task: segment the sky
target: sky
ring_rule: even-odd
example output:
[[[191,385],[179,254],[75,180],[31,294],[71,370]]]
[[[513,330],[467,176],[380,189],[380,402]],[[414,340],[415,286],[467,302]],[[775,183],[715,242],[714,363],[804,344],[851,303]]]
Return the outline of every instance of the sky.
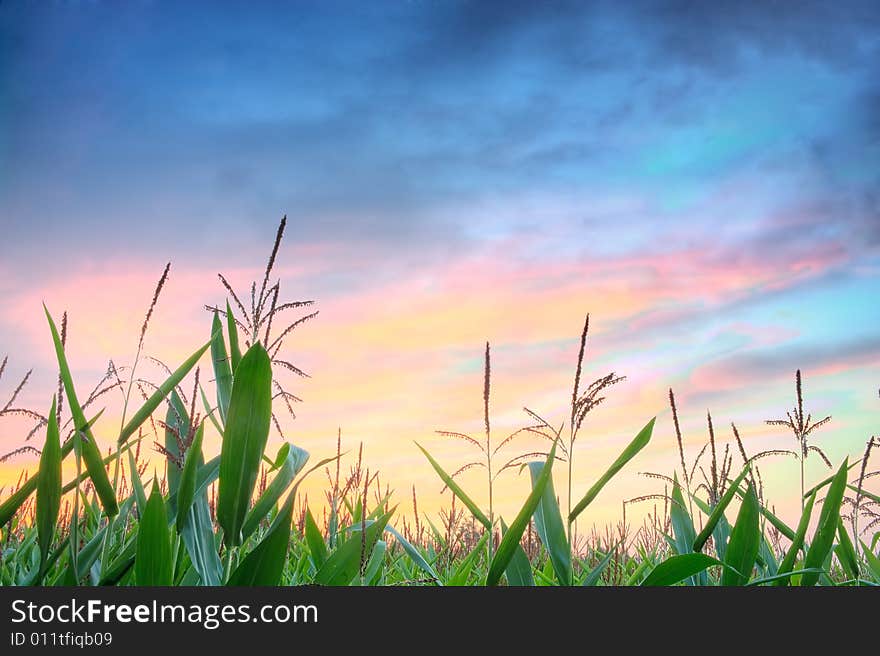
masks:
[[[567,417],[583,316],[592,316],[583,375],[587,381],[613,371],[627,377],[588,418],[575,449],[575,495],[582,494],[650,417],[658,417],[652,442],[588,509],[586,524],[618,521],[623,499],[663,490],[639,471],[672,472],[678,459],[667,393],[675,389],[689,459],[707,440],[706,413],[711,410],[719,443],[728,443],[735,421],[749,452],[796,445],[790,434],[763,424],[794,405],[794,370],[802,368],[808,411],[833,419],[813,437],[835,463],[862,452],[880,417],[880,7],[874,2],[603,3],[426,1],[359,3],[6,2],[0,3],[0,353],[9,355],[0,404],[29,369],[35,370],[16,404],[48,409],[57,373],[41,302],[56,316],[69,313],[68,353],[79,388],[91,389],[108,364],[131,365],[144,315],[165,262],[173,264],[146,336],[145,352],[169,363],[180,362],[208,338],[211,317],[203,305],[226,302],[219,271],[243,294],[263,271],[281,215],[289,220],[274,272],[285,300],[315,300],[319,315],[293,332],[282,354],[312,377],[279,376],[303,401],[270,442],[272,452],[286,439],[308,449],[316,460],[334,453],[336,433],[392,486],[405,511],[414,485],[423,509],[431,513],[450,502],[414,439],[451,471],[475,455],[468,444],[437,435],[438,428],[481,435],[484,343],[492,352],[491,418],[494,441],[528,423],[525,406],[560,423]],[[768,499],[795,522],[797,462],[780,458],[763,464]],[[510,519],[528,493],[528,476],[512,470],[500,477],[497,508]],[[0,416],[0,452],[22,446],[27,427]],[[96,433],[110,445],[121,414],[115,398]],[[0,465],[0,486],[37,461],[23,455]],[[481,504],[487,499],[481,471],[469,471],[460,480]],[[811,481],[825,476],[824,464],[812,457],[807,470]],[[317,500],[326,481],[319,474],[304,488]],[[138,372],[157,381],[163,372],[145,361]],[[537,447],[526,438],[509,455]],[[218,450],[219,438],[210,434],[205,448]]]

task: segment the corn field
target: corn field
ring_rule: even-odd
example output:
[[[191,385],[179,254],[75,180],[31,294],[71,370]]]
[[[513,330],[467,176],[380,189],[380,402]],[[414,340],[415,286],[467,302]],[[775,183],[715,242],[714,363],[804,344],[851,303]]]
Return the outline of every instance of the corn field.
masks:
[[[42,411],[19,408],[14,403],[27,378],[16,388],[0,414],[35,420],[31,435],[41,447],[24,446],[7,458],[30,450],[40,453],[38,471],[0,496],[0,585],[266,586],[293,585],[360,586],[670,586],[872,586],[880,583],[880,496],[871,490],[870,455],[878,440],[868,439],[865,451],[833,464],[813,441],[814,430],[831,420],[805,417],[801,372],[796,375],[796,404],[785,418],[766,422],[792,432],[798,447],[747,455],[734,425],[738,453],[717,449],[711,414],[707,417],[710,440],[695,462],[685,462],[674,392],[668,392],[681,461],[672,470],[648,475],[661,489],[631,501],[653,501],[660,506],[635,533],[626,524],[577,535],[573,524],[615,475],[633,461],[658,432],[653,418],[643,418],[641,430],[596,480],[571,481],[576,439],[585,419],[622,377],[612,372],[586,384],[581,378],[589,317],[584,321],[568,417],[559,427],[527,408],[528,426],[496,441],[490,423],[491,351],[485,344],[483,390],[485,435],[475,436],[444,429],[439,434],[468,443],[479,456],[452,473],[419,444],[426,463],[453,495],[437,523],[419,513],[415,491],[408,521],[394,496],[362,461],[343,473],[341,438],[319,459],[288,441],[273,455],[266,450],[270,429],[297,399],[282,386],[276,372],[304,373],[283,354],[284,338],[318,312],[303,315],[279,330],[286,312],[311,307],[312,301],[282,302],[279,283],[268,284],[285,226],[282,220],[262,281],[252,283],[249,309],[221,274],[220,279],[229,298],[225,307],[212,307],[208,337],[158,385],[136,378],[146,330],[169,270],[160,278],[142,329],[133,366],[123,373],[111,364],[105,377],[86,398],[72,375],[65,351],[67,315],[59,321],[45,308],[46,323],[57,360],[60,385]],[[800,462],[800,516],[786,521],[775,514],[764,495],[759,460],[783,456]],[[502,471],[528,468],[531,483],[515,516],[501,517],[493,505],[493,482]],[[486,473],[489,507],[481,507],[458,482],[458,474],[474,467]],[[124,393],[123,421],[116,432],[102,420],[97,401],[114,390]],[[327,473],[326,498],[314,504],[298,492],[303,479],[315,472]],[[826,460],[830,476],[808,487],[803,463],[810,456]],[[520,435],[538,438],[547,448],[506,457]],[[207,453],[202,443],[208,426],[222,436],[219,453]],[[145,452],[152,448],[163,457],[165,472],[150,472]],[[553,477],[560,467],[568,469],[568,490],[556,490]],[[208,352],[214,370],[203,376],[196,364]],[[75,466],[73,479],[63,480],[62,462]]]

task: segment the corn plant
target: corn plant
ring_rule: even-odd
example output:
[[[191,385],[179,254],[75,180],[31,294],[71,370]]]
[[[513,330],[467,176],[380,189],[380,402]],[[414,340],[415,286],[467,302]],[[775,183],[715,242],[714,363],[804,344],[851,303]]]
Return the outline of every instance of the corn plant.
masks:
[[[827,416],[820,420],[813,422],[811,414],[804,415],[802,384],[802,378],[800,368],[796,372],[796,403],[792,411],[786,412],[786,419],[766,420],[767,425],[787,427],[793,434],[798,444],[798,450],[795,455],[799,463],[801,495],[801,505],[803,510],[805,494],[805,462],[810,452],[816,453],[828,467],[832,467],[831,463],[821,448],[808,442],[808,438],[814,430],[826,424],[831,421],[831,415]]]
[[[529,409],[530,424],[496,441],[490,421],[491,369],[489,343],[485,348],[483,382],[484,439],[446,430],[439,433],[475,445],[482,456],[449,475],[425,448],[419,447],[452,496],[438,521],[421,515],[413,488],[414,527],[396,515],[393,493],[363,461],[363,443],[349,477],[341,480],[342,432],[329,456],[307,468],[311,456],[287,438],[280,414],[295,418],[293,404],[299,402],[283,376],[307,376],[281,350],[296,328],[317,315],[316,311],[281,324],[283,314],[313,305],[313,301],[279,302],[280,282],[271,279],[287,220],[282,220],[263,276],[250,284],[249,306],[221,273],[220,280],[229,297],[224,305],[208,305],[211,327],[207,340],[174,369],[145,354],[145,334],[171,270],[166,266],[154,291],[130,366],[118,367],[110,360],[104,375],[87,395],[74,379],[67,352],[68,317],[44,312],[58,367],[58,386],[41,410],[22,407],[17,400],[31,376],[25,373],[0,409],[0,417],[18,417],[33,421],[22,446],[3,457],[38,454],[37,471],[0,495],[0,585],[500,585],[705,585],[748,586],[879,585],[880,497],[869,488],[877,474],[867,466],[877,438],[870,438],[860,458],[843,460],[830,476],[807,490],[803,463],[810,452],[828,458],[806,439],[830,417],[814,423],[804,412],[801,375],[796,373],[796,410],[772,424],[788,426],[798,440],[798,452],[774,448],[749,457],[735,423],[730,425],[734,441],[721,446],[711,414],[707,412],[708,440],[688,467],[674,394],[668,391],[681,471],[650,475],[665,482],[664,492],[635,498],[663,500],[663,512],[631,535],[625,515],[616,529],[586,531],[586,552],[573,539],[574,521],[592,504],[610,480],[650,443],[656,424],[652,418],[575,504],[572,462],[576,440],[588,413],[604,400],[604,390],[624,379],[611,372],[583,388],[581,382],[589,316],[582,332],[566,433]],[[797,456],[801,466],[801,515],[789,525],[766,499],[758,461],[772,455]],[[500,473],[516,469],[529,474],[518,513],[505,519],[496,513],[494,483]],[[474,466],[486,469],[488,513],[457,483],[458,474]],[[327,504],[314,504],[297,493],[304,478],[320,468],[328,473]],[[546,440],[547,448],[501,459],[502,449],[529,433]],[[553,466],[560,460],[568,463],[568,505],[563,516],[553,481]],[[113,393],[121,394],[122,414],[118,429],[109,429],[98,406]],[[148,360],[165,371],[158,383],[148,380],[140,371]],[[151,436],[162,466],[143,457]],[[213,430],[220,438],[219,449],[210,454],[206,434]],[[199,361],[210,352],[212,377],[201,373]],[[0,361],[0,382],[9,361]],[[738,450],[743,466],[733,465]]]

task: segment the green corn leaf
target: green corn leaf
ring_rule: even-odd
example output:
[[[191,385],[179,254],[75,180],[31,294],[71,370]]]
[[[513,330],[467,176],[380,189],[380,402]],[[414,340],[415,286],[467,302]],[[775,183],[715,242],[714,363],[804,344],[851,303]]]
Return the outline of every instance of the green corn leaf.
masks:
[[[716,556],[723,561],[725,560],[725,554],[731,531],[731,526],[723,513],[718,516],[717,522],[712,532],[713,543],[716,550]],[[693,501],[704,514],[711,517],[713,509],[708,503],[692,493],[691,498]],[[740,492],[739,496],[744,496],[744,493]]]
[[[381,500],[377,502],[373,510],[368,513],[367,518],[371,519],[375,519],[379,517],[385,509],[390,500],[391,496],[390,494],[384,496]]]
[[[794,540],[795,535],[795,531],[768,509],[761,504],[760,509],[761,514],[783,535],[790,540]],[[745,494],[740,488],[737,488],[736,493],[740,498],[744,498]]]
[[[227,320],[227,331],[229,335],[231,367],[234,374],[242,358],[239,342],[237,326],[229,303],[227,299],[227,312],[226,316]]]
[[[862,541],[860,541],[863,548],[862,553],[874,579],[880,582],[880,559],[873,553],[871,548]]]
[[[368,559],[377,541],[384,531],[387,524],[395,510],[391,510],[367,526],[363,537],[359,534],[349,538],[332,552],[323,565],[315,574],[314,581],[317,585],[334,586],[345,586],[350,584],[360,572],[362,557]]]
[[[217,311],[214,311],[212,328],[211,351],[217,394],[217,401],[222,422],[225,424],[232,388],[232,370],[226,348],[223,333],[223,328]]]
[[[762,505],[760,508],[762,515],[784,536],[790,540],[794,538],[795,532],[789,526],[768,509]]]
[[[137,546],[137,533],[127,541],[127,542],[117,555],[99,581],[98,585],[103,586],[110,586],[115,585],[129,573],[135,561]]]
[[[87,530],[94,530],[99,523],[101,515],[101,509],[97,499],[93,495],[91,500],[87,498],[85,490],[80,491],[82,498],[84,515],[86,519],[86,526]]]
[[[714,530],[712,534],[713,542],[716,552],[716,556],[723,561],[727,561],[726,552],[731,533],[731,527],[725,515],[723,513],[719,518]]]
[[[690,553],[672,556],[659,564],[654,568],[640,585],[645,587],[656,586],[668,586],[676,584],[705,570],[709,567],[715,565],[726,567],[724,563],[712,557],[702,553]]]
[[[200,583],[200,578],[198,573],[193,566],[187,568],[182,577],[179,584],[182,587],[189,587],[196,586]]]
[[[387,543],[382,540],[377,540],[374,549],[366,566],[363,576],[363,580],[366,585],[377,585],[380,578],[380,574],[387,548]]]
[[[260,523],[275,506],[285,491],[306,463],[309,457],[308,452],[289,443],[285,443],[280,449],[276,462],[281,461],[281,465],[272,481],[266,488],[246,517],[242,529],[242,535],[245,540],[258,528]]]
[[[764,569],[764,576],[769,576],[776,575],[778,571],[779,562],[766,535],[762,534],[761,541],[761,545],[758,556],[758,565]]]
[[[192,457],[197,465],[193,498],[179,531],[192,564],[200,579],[201,585],[214,586],[222,585],[222,567],[215,544],[214,527],[211,519],[206,488],[216,478],[219,467],[219,457],[212,459],[209,463],[202,465],[203,457],[194,437],[194,443],[190,447],[184,467],[177,502],[186,505],[184,490],[189,487],[187,468]],[[179,521],[181,511],[178,507],[175,521]]]
[[[228,582],[229,586],[277,586],[280,582],[286,560],[290,537],[295,490],[288,497],[260,543],[245,558],[232,574]]]
[[[430,455],[426,449],[416,442],[416,446],[420,449],[429,461],[435,471],[440,477],[448,488],[461,500],[478,522],[488,529],[491,529],[491,524],[489,520],[479,508],[453,479],[450,475],[446,473],[436,460]]]
[[[542,569],[535,569],[534,574],[536,578],[536,585],[544,587],[554,586],[556,582],[551,562],[548,559],[545,563]]]
[[[638,565],[631,575],[627,579],[624,584],[624,586],[635,586],[639,581],[646,570],[651,567],[653,563],[645,557]]]
[[[143,424],[190,371],[210,346],[210,341],[194,353],[174,371],[144,403],[132,417],[122,430],[117,441],[122,444],[137,431],[139,427]]]
[[[181,534],[188,554],[193,567],[198,574],[202,585],[211,586],[217,586],[222,584],[222,566],[216,548],[213,528],[206,491],[203,491],[197,495],[188,512],[189,517],[184,524]]]
[[[847,487],[854,492],[859,493],[864,497],[876,503],[880,504],[880,495],[874,494],[867,490],[848,484]]]
[[[218,411],[211,407],[204,390],[204,389],[200,383],[199,388],[200,396],[202,400],[205,411],[207,417],[220,435],[223,435],[223,428],[214,415]]]
[[[195,496],[198,468],[203,465],[202,444],[204,433],[204,422],[197,429],[192,443],[187,451],[183,469],[180,476],[177,492],[176,505],[177,516],[176,521],[177,530],[180,532],[190,514],[189,512]]]
[[[206,463],[201,464],[197,467],[195,491],[193,499],[196,500],[202,495],[206,496],[208,487],[217,479],[219,474],[220,456],[216,456]],[[169,519],[172,523],[176,523],[177,517],[177,507],[178,493],[169,494],[167,501],[167,511]]]
[[[330,513],[328,521],[327,534],[327,538],[328,544],[331,549],[335,547],[338,539],[338,532],[339,527],[338,522],[338,500],[335,496],[330,499]]]
[[[631,460],[649,443],[656,418],[652,418],[637,435],[600,478],[588,491],[585,495],[571,511],[569,515],[569,521],[574,521],[577,517],[596,497],[605,485]]]
[[[673,548],[680,554],[693,553],[693,544],[696,538],[696,531],[694,527],[694,523],[689,511],[689,507],[685,505],[682,488],[678,482],[677,476],[674,472],[673,483],[672,502],[670,506],[670,515],[674,533]],[[705,571],[685,581],[688,586],[705,586],[709,581]],[[689,495],[690,500],[696,497]]]
[[[534,519],[537,532],[549,555],[556,575],[561,586],[568,586],[572,584],[572,575],[571,554],[551,475],[547,482],[540,502],[534,513]],[[536,484],[540,476],[542,468],[542,462],[529,462],[529,467],[532,486]]]
[[[261,343],[257,342],[248,351],[237,367],[222,444],[217,503],[217,519],[224,532],[224,541],[227,546],[238,546],[242,539],[241,530],[251,500],[269,433],[271,417],[271,388],[272,372],[269,356]]]
[[[849,577],[854,580],[859,578],[859,571],[858,558],[848,532],[843,522],[842,518],[839,518],[837,530],[838,536],[838,544],[835,550],[837,554],[838,559]]]
[[[830,554],[840,515],[840,508],[847,483],[848,459],[845,460],[833,478],[822,506],[818,524],[804,562],[804,569],[823,569],[823,565],[826,559]],[[813,573],[806,573],[801,579],[801,586],[813,586],[819,581],[819,574]]]
[[[830,484],[834,480],[835,474],[832,474],[815,485],[811,488],[806,491],[803,495],[805,499],[814,493],[819,491]],[[848,470],[853,468],[857,466],[862,460],[857,460],[847,466]]]
[[[759,523],[760,516],[758,499],[753,486],[749,484],[747,492],[738,512],[737,519],[731,532],[725,555],[726,562],[729,567],[722,572],[721,584],[725,586],[742,586],[748,582],[757,557],[761,539]]]
[[[442,585],[440,578],[432,566],[428,563],[417,549],[401,534],[389,524],[386,527],[386,531],[390,532],[401,546],[413,562],[438,585]]]
[[[678,482],[677,475],[674,474],[673,482],[672,501],[670,505],[670,515],[674,539],[674,546],[677,553],[682,554],[691,553],[696,534],[692,519],[689,514],[684,499],[681,486]]]
[[[167,480],[169,493],[172,497],[177,494],[181,473],[181,468],[177,461],[181,458],[180,447],[180,441],[188,437],[190,426],[190,420],[188,411],[176,389],[172,389],[169,396],[169,402],[165,417],[164,446],[170,455],[167,459]],[[168,509],[173,511],[174,507]]]
[[[286,443],[281,448],[276,459],[276,464],[281,464],[281,468],[272,483],[264,492],[245,521],[245,526],[242,531],[243,537],[247,538],[258,527],[260,519],[271,516],[276,500],[289,484],[286,479],[293,479],[306,463],[309,456],[307,451]],[[304,472],[296,482],[291,490],[291,494],[295,493],[299,486],[309,474],[336,460],[339,456],[334,456],[323,459]]]
[[[320,569],[327,558],[327,549],[325,541],[309,509],[307,509],[305,520],[305,527],[304,529],[306,541],[316,569]]]
[[[18,510],[36,489],[38,485],[39,474],[33,476],[23,483],[20,488],[11,494],[0,506],[0,528],[2,528],[15,517]],[[72,445],[73,442],[67,442]]]
[[[485,550],[490,534],[488,530],[483,532],[481,537],[474,546],[472,550],[461,560],[456,569],[447,581],[447,586],[465,586],[467,583],[474,566],[480,556],[484,554]]]
[[[101,454],[78,400],[61,339],[54,321],[45,305],[44,310],[48,321],[54,344],[60,372],[76,430],[83,433],[82,446],[82,456],[93,485],[108,516],[112,516],[117,513],[118,507],[115,493],[103,464]]]
[[[54,535],[60,507],[62,483],[62,472],[61,445],[56,412],[57,406],[54,396],[48,418],[47,434],[39,463],[39,478],[36,493],[36,520],[41,560],[41,566],[45,567]]]
[[[283,447],[279,450],[278,459],[279,463],[283,459],[285,463],[293,463],[289,467],[297,472],[302,468],[308,458],[308,452],[291,445],[287,448]],[[294,499],[298,488],[308,475],[327,464],[336,460],[336,456],[329,458],[325,458],[308,469],[294,484],[289,495],[289,499]],[[271,514],[271,507],[267,512],[259,516],[267,516]],[[210,526],[210,516],[206,520],[207,526]],[[207,497],[205,500],[205,506],[207,509]],[[280,486],[279,487],[287,487],[286,485]],[[317,537],[320,539],[320,532]]]
[[[436,543],[444,547],[446,546],[446,542],[445,537],[439,530],[435,524],[431,521],[430,517],[426,516],[425,515],[425,519],[429,525],[434,539]]]
[[[818,584],[822,586],[832,587],[838,584],[830,578],[829,573],[831,569],[834,552],[832,543],[832,549],[830,549],[828,554],[824,561],[822,566],[818,575]]]
[[[822,574],[823,570],[819,569],[800,569],[783,573],[778,573],[774,575],[752,580],[745,584],[748,587],[760,586],[768,583],[772,583],[775,585],[786,585],[782,582],[787,580],[796,575],[802,575],[808,573]]]
[[[27,480],[0,505],[0,528],[6,525],[15,515],[18,510],[37,488],[39,481],[39,470]],[[61,456],[62,460],[72,452],[74,447],[74,439],[68,439],[61,447]],[[62,496],[74,488],[78,483],[88,478],[87,473],[62,487]],[[87,426],[91,427],[103,413],[103,409],[88,422]],[[105,466],[117,458],[114,453],[102,460]]]
[[[146,495],[137,467],[132,451],[128,451],[129,468],[130,472],[130,478],[137,507],[139,516],[143,516],[146,511],[147,501]]]
[[[75,568],[76,560],[74,556],[74,549],[72,545],[73,543],[68,540],[67,543],[71,545],[69,552],[70,556],[66,567],[64,573],[59,580],[58,585],[66,587],[75,587],[80,585],[80,582],[76,578]]]
[[[610,549],[609,551],[596,566],[596,567],[589,571],[581,583],[581,587],[592,587],[597,585],[602,574],[613,558],[615,551],[614,549]]]
[[[558,444],[555,440],[553,445],[544,464],[541,472],[532,488],[531,492],[499,545],[490,565],[486,580],[486,585],[491,586],[497,585],[515,552],[527,525],[539,504],[551,475],[553,461]]]
[[[703,547],[723,516],[725,510],[732,500],[736,493],[738,487],[751,468],[747,465],[733,482],[714,508],[712,510],[703,529],[696,538],[693,547],[693,551],[697,552],[701,551]]]
[[[96,562],[100,554],[100,551],[107,529],[106,525],[92,537],[83,547],[79,552],[77,558],[77,580],[81,580],[88,575],[92,567]]]
[[[146,508],[138,527],[137,546],[134,567],[134,575],[136,583],[141,586],[169,586],[172,582],[172,558],[170,537],[165,506],[158,484],[154,478]]]
[[[531,568],[531,564],[526,554],[521,545],[516,545],[519,547],[515,551],[505,571],[509,586],[524,587],[534,587],[535,583]],[[501,522],[502,540],[508,529],[507,525],[502,518]]]
[[[216,456],[199,468],[196,493],[197,495],[204,490],[219,477],[220,463],[220,456]]]
[[[798,552],[802,549],[815,501],[817,492],[815,490],[807,501],[805,505],[790,547],[779,566],[778,571],[780,575],[792,572],[798,556]],[[789,582],[788,578],[778,579],[775,585],[782,586],[786,586]]]
[[[68,540],[62,540],[60,544],[49,554],[42,568],[42,572],[37,573],[44,577],[55,565],[63,554],[68,553]],[[54,581],[47,581],[43,584],[48,586],[57,584],[57,579]],[[39,583],[39,580],[35,578],[32,584],[35,585]]]

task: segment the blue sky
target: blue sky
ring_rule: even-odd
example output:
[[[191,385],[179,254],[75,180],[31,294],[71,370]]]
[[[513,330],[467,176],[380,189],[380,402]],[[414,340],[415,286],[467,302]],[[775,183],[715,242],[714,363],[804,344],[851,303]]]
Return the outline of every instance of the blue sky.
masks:
[[[850,225],[852,243],[877,240],[878,125],[877,6],[805,4],[796,12],[783,5],[736,3],[711,10],[695,5],[588,3],[513,3],[431,2],[369,3],[204,3],[137,2],[124,4],[76,3],[5,3],[2,12],[2,210],[18,242],[46,228],[93,239],[105,234],[104,225],[123,225],[113,241],[122,246],[128,237],[166,241],[154,228],[180,225],[188,237],[203,223],[272,225],[286,208],[309,239],[328,239],[342,228],[361,241],[472,245],[534,217],[499,216],[495,224],[477,230],[461,211],[483,199],[543,191],[584,205],[550,226],[562,231],[607,218],[591,214],[589,195],[638,195],[647,205],[643,214],[628,215],[624,247],[664,234],[682,212],[703,206],[721,186],[749,177],[749,196],[700,223],[766,224],[768,204],[780,211],[827,202],[825,224]]]

